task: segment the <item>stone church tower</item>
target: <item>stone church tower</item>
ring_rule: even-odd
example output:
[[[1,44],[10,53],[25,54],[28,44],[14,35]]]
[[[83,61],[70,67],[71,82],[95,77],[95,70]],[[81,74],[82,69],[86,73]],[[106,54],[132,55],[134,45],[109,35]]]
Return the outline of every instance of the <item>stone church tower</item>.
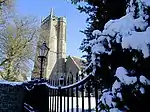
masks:
[[[52,79],[57,78],[61,75],[65,73],[65,67],[66,51],[66,18],[64,17],[56,17],[53,12],[53,9],[51,9],[51,11],[50,15],[43,20],[42,21],[42,25],[40,26],[48,32],[48,34],[45,41],[46,41],[47,45],[49,48],[48,56],[47,59],[45,75],[44,77],[47,79],[52,78]]]
[[[38,45],[45,41],[47,45],[49,48],[49,50],[45,66],[44,67],[44,72],[43,77],[47,79],[54,80],[58,80],[62,74],[63,75],[66,77],[66,78],[72,76],[73,74],[75,78],[76,76],[76,74],[84,68],[83,61],[85,62],[85,60],[75,56],[67,56],[66,58],[66,18],[64,17],[58,17],[54,15],[53,10],[52,8],[51,11],[50,15],[41,21],[41,28],[42,28],[44,32],[41,34]],[[40,70],[38,65],[39,63],[37,59],[38,58],[35,58],[35,62],[34,69],[32,72],[32,78],[36,78],[39,77]],[[37,55],[38,57],[38,54]]]

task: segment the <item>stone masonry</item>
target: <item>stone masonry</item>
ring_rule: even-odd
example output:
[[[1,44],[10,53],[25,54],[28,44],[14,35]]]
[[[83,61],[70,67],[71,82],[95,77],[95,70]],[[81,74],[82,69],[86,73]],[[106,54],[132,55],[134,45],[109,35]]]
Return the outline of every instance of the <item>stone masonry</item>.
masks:
[[[9,84],[0,84],[0,112],[22,112],[23,110],[23,105],[24,101],[23,103],[24,99],[23,101],[24,95],[24,91],[23,87],[22,87],[19,85],[14,86]]]
[[[50,75],[55,75],[55,77],[60,77],[57,75],[64,73],[65,73],[65,67],[66,51],[66,18],[64,17],[56,17],[53,13],[53,9],[51,9],[51,11],[50,15],[43,20],[42,19],[42,23],[41,27],[49,32],[48,36],[47,36],[45,41],[46,41],[48,46],[50,49],[48,53],[47,62],[46,71],[45,75],[46,74],[45,78],[48,79],[50,78]]]

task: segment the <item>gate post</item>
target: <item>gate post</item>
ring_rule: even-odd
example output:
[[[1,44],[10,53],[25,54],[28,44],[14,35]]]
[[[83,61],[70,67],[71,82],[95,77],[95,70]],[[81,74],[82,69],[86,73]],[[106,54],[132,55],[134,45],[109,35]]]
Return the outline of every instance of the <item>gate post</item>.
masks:
[[[33,89],[29,91],[27,89],[26,91],[26,95],[24,100],[24,104],[25,103],[31,106],[32,108],[33,106],[33,109],[38,111],[39,112],[49,112],[49,91],[48,87],[43,84],[39,85],[35,85]]]

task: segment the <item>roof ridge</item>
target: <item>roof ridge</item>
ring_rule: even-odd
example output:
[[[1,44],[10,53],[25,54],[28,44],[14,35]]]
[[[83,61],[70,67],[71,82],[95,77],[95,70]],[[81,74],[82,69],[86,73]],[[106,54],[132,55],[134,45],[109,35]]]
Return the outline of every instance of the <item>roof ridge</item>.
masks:
[[[74,56],[70,56],[73,57],[83,60],[87,60],[82,58],[81,57],[75,56]]]

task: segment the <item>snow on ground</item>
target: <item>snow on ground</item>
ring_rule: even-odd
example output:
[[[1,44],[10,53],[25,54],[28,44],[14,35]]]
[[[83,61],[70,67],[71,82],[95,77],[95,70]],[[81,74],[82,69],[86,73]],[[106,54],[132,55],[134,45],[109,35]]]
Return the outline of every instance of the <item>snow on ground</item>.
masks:
[[[88,97],[84,97],[84,110],[87,111],[88,111]],[[78,105],[79,111],[80,112],[82,112],[82,98],[80,97],[78,97],[78,101],[79,107]],[[91,109],[95,109],[96,105],[95,102],[95,97],[91,97]],[[73,97],[73,107],[74,112],[76,112],[76,97]],[[69,108],[70,112],[71,112],[72,108],[71,109],[72,103],[72,99],[70,96],[69,99]],[[51,102],[53,101],[54,103],[50,103],[52,104],[53,104],[53,108],[55,105],[55,101],[55,97],[51,97]],[[62,109],[64,112],[64,97],[62,97]],[[67,112],[67,97],[65,97],[65,109]],[[59,100],[56,100],[56,103],[57,105],[57,101],[59,101],[59,105],[60,107],[60,97],[58,97],[56,95],[56,99],[58,98]],[[49,102],[50,102],[50,98],[49,97]],[[50,106],[49,107],[50,109]]]

